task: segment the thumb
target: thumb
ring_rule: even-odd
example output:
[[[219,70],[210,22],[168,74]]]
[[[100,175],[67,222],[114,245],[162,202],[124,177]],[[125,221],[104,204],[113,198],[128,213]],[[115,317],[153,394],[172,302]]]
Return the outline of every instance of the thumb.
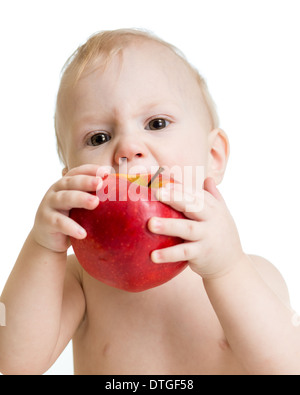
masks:
[[[209,177],[205,179],[203,187],[204,189],[205,190],[215,197],[218,201],[222,201],[223,202],[224,200],[221,194],[217,188],[215,182],[213,178]]]

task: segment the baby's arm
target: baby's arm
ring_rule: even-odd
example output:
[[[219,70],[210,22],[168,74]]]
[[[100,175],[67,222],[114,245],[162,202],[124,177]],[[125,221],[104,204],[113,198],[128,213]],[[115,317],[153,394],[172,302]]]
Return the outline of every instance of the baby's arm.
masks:
[[[293,325],[293,313],[289,306],[286,286],[283,280],[275,268],[269,263],[258,257],[245,257],[245,261],[226,275],[218,278],[204,279],[205,288],[216,313],[224,330],[229,345],[249,374],[264,374],[281,375],[300,374],[299,356],[300,352],[300,330]],[[261,270],[262,264],[269,268]]]
[[[6,327],[0,327],[0,372],[7,374],[37,374],[45,372],[55,360],[71,338],[84,314],[85,304],[84,297],[77,274],[71,261],[67,262],[67,250],[70,244],[68,236],[84,238],[86,233],[73,221],[68,216],[69,210],[74,207],[82,207],[88,209],[94,209],[98,203],[98,198],[86,192],[95,190],[101,181],[96,175],[98,166],[87,165],[72,170],[64,177],[50,188],[43,200],[37,213],[34,226],[27,239],[4,289],[1,299],[6,308]]]
[[[287,302],[288,297],[283,280],[276,270],[262,259],[250,257],[243,252],[236,227],[223,199],[212,179],[206,179],[203,198],[180,192],[176,185],[172,185],[169,195],[165,198],[160,194],[160,198],[166,203],[183,212],[189,219],[150,219],[149,228],[152,232],[184,238],[187,242],[169,248],[153,252],[152,258],[156,263],[173,261],[188,260],[191,268],[202,277],[207,294],[223,328],[229,346],[246,370],[251,374],[300,374],[300,330],[292,324],[293,313]],[[192,212],[186,211],[187,204],[191,204],[194,198],[194,207],[200,207]]]

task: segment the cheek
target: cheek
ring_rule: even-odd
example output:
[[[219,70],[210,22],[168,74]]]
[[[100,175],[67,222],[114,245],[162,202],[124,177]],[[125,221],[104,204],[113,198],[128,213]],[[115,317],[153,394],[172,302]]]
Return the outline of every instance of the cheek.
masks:
[[[179,149],[175,159],[181,170],[182,176],[182,181],[185,187],[192,190],[196,191],[200,191],[202,188],[204,180],[207,176],[208,172],[208,159],[209,161],[208,143],[207,139],[203,138],[195,138],[187,142],[185,146]]]
[[[66,150],[66,159],[69,170],[70,169],[77,167],[83,164],[85,164],[84,160],[81,157],[71,145],[70,145],[68,150]]]
[[[200,130],[195,132],[195,127],[184,125],[185,132],[183,134],[181,129],[179,133],[171,134],[157,146],[157,153],[160,152],[160,156],[166,158],[175,165],[188,165],[186,166],[206,165],[208,160],[208,153],[209,149],[208,140],[208,136]]]
[[[188,190],[199,191],[202,189],[203,184],[204,180],[207,175],[207,164],[208,156],[206,150],[200,150],[202,149],[194,150],[192,149],[188,151],[184,150],[178,151],[176,155],[173,154],[169,151],[167,155],[163,160],[159,162],[161,166],[165,167],[168,174],[171,174],[174,179],[183,184]]]
[[[190,166],[202,166],[206,167],[208,163],[208,157],[209,159],[208,150],[208,140],[196,135],[194,138],[186,139],[185,141],[181,141],[176,151],[176,155],[174,155],[174,159],[181,165]]]

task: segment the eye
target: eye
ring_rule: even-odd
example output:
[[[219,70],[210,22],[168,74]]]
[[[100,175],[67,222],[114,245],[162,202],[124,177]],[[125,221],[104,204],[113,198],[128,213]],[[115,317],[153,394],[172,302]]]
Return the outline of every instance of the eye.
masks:
[[[171,123],[165,119],[161,118],[157,118],[152,120],[147,124],[146,129],[147,130],[160,130],[165,128]]]
[[[108,134],[104,133],[94,133],[87,141],[87,145],[92,146],[98,146],[103,144],[110,140],[111,138]]]

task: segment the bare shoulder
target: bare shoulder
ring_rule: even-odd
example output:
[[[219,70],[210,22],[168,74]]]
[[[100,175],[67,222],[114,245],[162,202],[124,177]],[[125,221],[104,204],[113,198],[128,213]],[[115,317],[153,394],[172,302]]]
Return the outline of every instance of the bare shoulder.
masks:
[[[249,257],[253,263],[254,266],[265,282],[277,295],[286,305],[290,306],[290,301],[289,294],[287,286],[283,277],[277,268],[270,262],[264,258],[259,256],[253,255],[249,255]]]

